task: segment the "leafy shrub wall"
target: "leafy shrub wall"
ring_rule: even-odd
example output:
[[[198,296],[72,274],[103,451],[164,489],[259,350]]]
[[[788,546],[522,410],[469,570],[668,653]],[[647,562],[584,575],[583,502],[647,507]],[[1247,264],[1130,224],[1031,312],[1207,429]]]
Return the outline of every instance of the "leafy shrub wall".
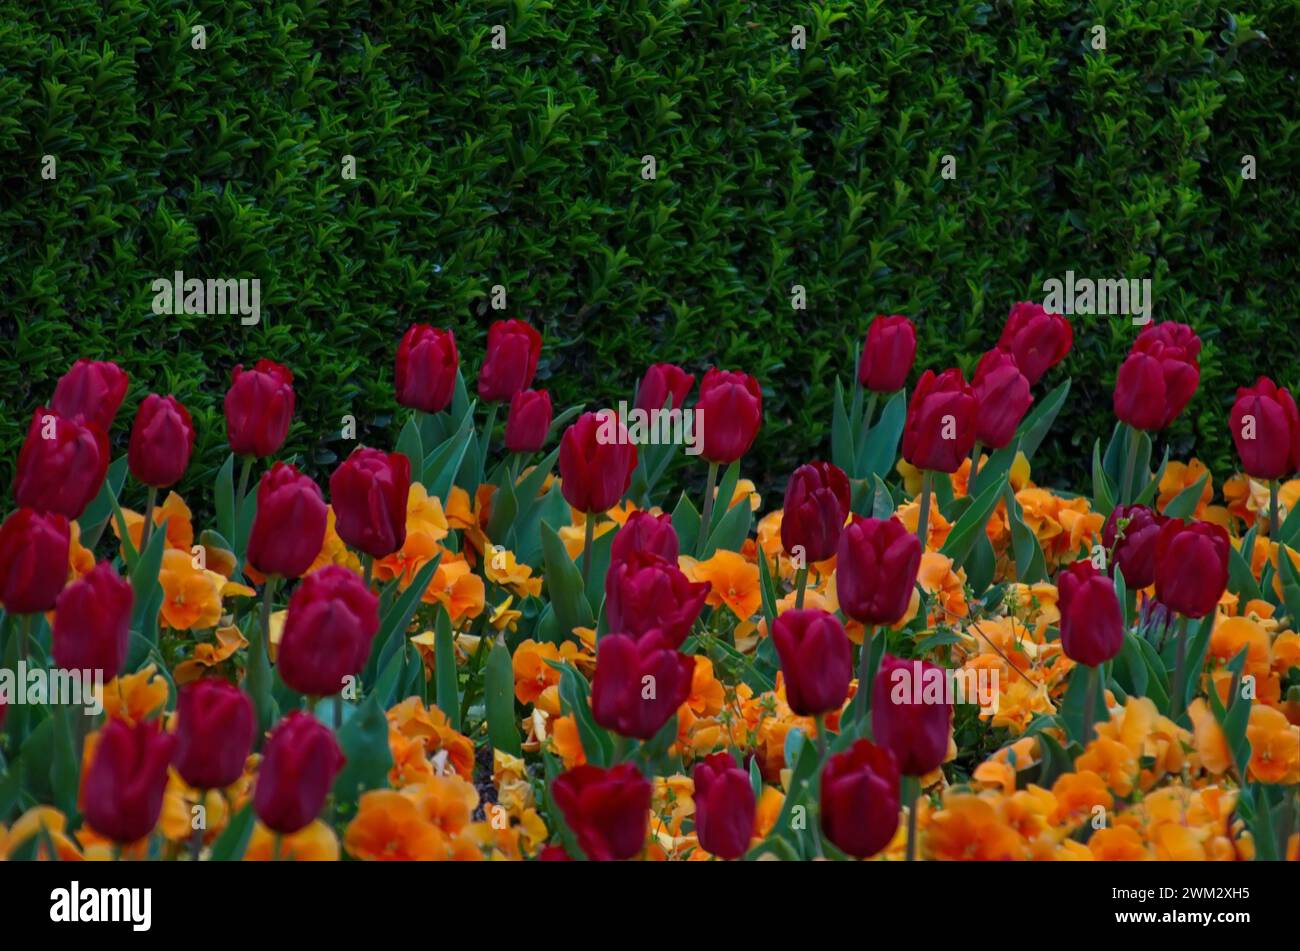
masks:
[[[1300,135],[1300,7],[1290,0],[1224,4],[1194,0],[863,2],[418,0],[275,3],[56,0],[6,3],[0,6],[0,472],[5,486],[31,411],[75,356],[117,358],[133,376],[124,420],[148,390],[173,392],[193,410],[200,437],[185,489],[208,484],[225,451],[219,398],[232,365],[268,355],[295,368],[301,407],[288,446],[320,474],[331,465],[340,416],[354,413],[362,430],[390,425],[392,354],[404,326],[418,319],[455,327],[471,379],[481,352],[492,284],[507,286],[508,310],[543,328],[547,346],[538,378],[562,406],[618,400],[652,360],[745,368],[763,380],[769,400],[752,473],[775,489],[796,461],[827,451],[833,375],[851,372],[853,346],[875,312],[905,312],[921,324],[921,366],[972,363],[994,340],[1011,301],[1040,296],[1043,279],[1064,274],[1154,279],[1157,318],[1190,322],[1206,341],[1200,393],[1170,434],[1175,457],[1197,453],[1223,475],[1233,463],[1224,421],[1234,388],[1263,371],[1296,385]],[[1077,383],[1037,475],[1066,479],[1085,468],[1093,438],[1110,433],[1113,376],[1136,329],[1120,318],[1080,317],[1066,373]],[[235,317],[154,316],[150,283],[179,269],[191,276],[261,278],[263,323],[244,329]],[[807,310],[790,309],[793,284],[807,288]],[[1256,156],[1258,179],[1242,180],[1242,154]],[[57,180],[40,178],[44,154],[57,157]],[[207,49],[191,49],[191,26],[205,25]],[[1106,51],[1091,49],[1092,25],[1105,25]],[[642,179],[642,155],[657,157],[657,179]],[[956,158],[956,180],[941,178],[942,155]],[[791,49],[793,26],[806,28],[807,50]],[[356,181],[339,174],[347,154],[357,157]],[[506,50],[491,48],[495,24],[505,26]]]

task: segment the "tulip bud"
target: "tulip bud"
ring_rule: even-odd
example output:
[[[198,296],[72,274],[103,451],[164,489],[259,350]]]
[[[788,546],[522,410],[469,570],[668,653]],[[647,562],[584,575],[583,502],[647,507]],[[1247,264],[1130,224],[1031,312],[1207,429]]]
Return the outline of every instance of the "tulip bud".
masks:
[[[668,513],[657,516],[643,510],[639,510],[632,513],[618,530],[612,542],[610,561],[611,566],[627,560],[635,551],[655,555],[676,566],[679,555],[679,539]]]
[[[1103,543],[1107,549],[1113,551],[1113,564],[1118,566],[1129,590],[1138,590],[1149,586],[1154,582],[1156,567],[1156,542],[1165,518],[1145,506],[1137,505],[1129,506],[1117,505],[1110,514],[1103,528]],[[1124,519],[1126,523],[1121,530],[1120,523]]]
[[[1065,655],[1077,663],[1098,667],[1118,654],[1123,645],[1124,633],[1123,617],[1113,583],[1087,560],[1072,562],[1059,575],[1057,581],[1060,615],[1060,638]]]
[[[584,412],[565,431],[561,439],[559,463],[562,495],[572,507],[588,514],[606,511],[617,504],[630,485],[632,474],[636,466],[637,452],[621,423],[613,413],[604,410],[599,413]]]
[[[168,769],[176,739],[163,731],[159,722],[146,720],[132,726],[112,717],[98,734],[82,785],[81,810],[88,825],[98,833],[120,844],[133,843],[148,836],[158,822],[168,779]]]
[[[1156,570],[1155,583],[1157,599],[1171,610],[1193,619],[1204,617],[1214,611],[1227,586],[1230,542],[1226,531],[1220,526],[1205,522],[1184,523],[1182,519],[1170,518],[1162,527],[1156,541]]]
[[[272,730],[264,746],[253,798],[254,811],[264,826],[283,835],[290,835],[306,827],[318,817],[337,775],[345,764],[345,759],[332,732],[311,714],[301,710],[294,710],[284,717]]]
[[[263,358],[247,371],[239,364],[232,371],[232,383],[224,398],[224,409],[230,446],[234,454],[267,457],[278,451],[286,438],[294,410],[293,374],[287,367]]]
[[[128,389],[128,375],[113,362],[102,362],[80,359],[58,380],[50,406],[59,416],[69,418],[82,417],[106,433],[110,431],[116,414]]]
[[[829,757],[822,771],[820,800],[822,828],[828,839],[843,853],[860,859],[875,855],[887,846],[896,833],[900,814],[900,773],[894,757],[888,749],[864,739],[855,742],[847,750]]]
[[[529,453],[538,451],[544,447],[549,433],[553,414],[551,397],[546,390],[521,390],[512,395],[505,433],[505,442],[508,452]]]
[[[181,687],[177,703],[177,741],[174,759],[175,768],[187,784],[199,790],[225,789],[241,778],[256,735],[256,721],[253,707],[248,695],[227,681],[212,677],[207,677]]]
[[[79,417],[65,417],[46,407],[39,407],[35,412],[18,459],[14,490],[17,506],[63,515],[70,519],[78,519],[102,486],[109,463],[109,446],[103,430]]]
[[[956,367],[937,375],[928,369],[920,378],[909,403],[903,436],[902,451],[906,460],[917,469],[954,473],[970,453],[976,437],[977,400],[974,392]]]
[[[1022,419],[1033,401],[1028,381],[1016,365],[1014,356],[1005,351],[995,349],[987,352],[979,362],[971,385],[978,405],[976,437],[986,448],[999,449],[1009,445]]]
[[[291,598],[277,656],[277,666],[281,679],[292,689],[309,696],[331,696],[343,690],[345,677],[359,674],[368,661],[372,642],[379,626],[378,599],[353,571],[340,565],[329,565],[304,577]]]
[[[121,674],[128,652],[134,595],[130,582],[118,575],[109,562],[100,562],[87,575],[65,587],[57,599],[51,634],[52,653],[55,666],[68,671],[100,671],[106,681]]]
[[[450,329],[439,329],[427,324],[414,324],[405,333],[397,350],[395,366],[396,401],[401,405],[429,413],[441,412],[450,404],[455,386],[459,363],[454,334]]]
[[[801,548],[806,563],[825,560],[835,554],[850,504],[850,489],[847,475],[835,465],[820,461],[799,466],[791,476],[787,486],[780,529],[783,548],[793,558]]]
[[[131,432],[128,451],[128,466],[133,476],[143,484],[158,488],[171,486],[180,480],[189,462],[195,439],[195,431],[189,413],[183,405],[172,396],[150,394],[140,405]]]
[[[508,400],[517,392],[530,386],[535,375],[542,345],[541,334],[524,321],[513,319],[495,321],[489,327],[486,352],[477,383],[478,393],[481,399],[491,402]]]
[[[639,637],[660,629],[666,643],[674,649],[678,648],[688,635],[706,600],[710,587],[708,582],[692,583],[675,564],[650,553],[634,552],[611,564],[605,579],[605,608],[609,630]]]
[[[921,777],[939,767],[947,755],[953,707],[948,701],[946,670],[927,661],[901,659],[885,653],[873,685],[871,713],[873,739],[892,753],[902,774]],[[942,702],[925,702],[926,686],[933,688],[937,683],[941,688]]]
[[[578,766],[557,777],[551,784],[552,797],[586,857],[593,861],[612,861],[629,859],[640,853],[646,845],[652,786],[630,762],[607,769],[589,765]]]
[[[742,372],[720,370],[715,367],[707,371],[701,384],[697,405],[701,414],[699,424],[703,429],[701,454],[707,461],[725,465],[738,460],[751,446],[762,422],[762,395],[756,378]]]
[[[337,533],[345,543],[376,558],[382,558],[402,548],[406,538],[406,510],[411,481],[410,460],[402,453],[388,453],[361,446],[336,468],[330,479],[331,503],[335,512]]]
[[[678,366],[667,363],[657,363],[650,366],[646,371],[638,389],[634,407],[649,412],[663,409],[671,395],[673,409],[682,409],[695,381],[694,375],[687,373]]]
[[[820,609],[797,609],[784,612],[775,619],[772,634],[784,679],[787,702],[795,713],[802,716],[815,716],[839,710],[846,700],[853,673],[851,647],[842,625],[834,615]]]
[[[70,535],[69,522],[63,515],[40,513],[27,508],[20,508],[8,516],[0,527],[0,601],[8,615],[32,614],[49,610],[54,607],[58,596],[65,586],[68,574]]]
[[[1039,303],[1019,302],[1012,306],[997,346],[1013,355],[1019,369],[1032,387],[1050,368],[1063,360],[1072,346],[1073,336],[1071,324],[1062,315],[1048,313]]]
[[[859,362],[858,373],[859,383],[870,390],[879,393],[893,392],[903,387],[914,363],[917,347],[916,328],[907,317],[900,315],[877,315],[872,322],[865,339]]]
[[[1278,479],[1300,469],[1300,412],[1287,389],[1277,387],[1268,377],[1260,376],[1252,388],[1239,388],[1229,416],[1232,436],[1246,473],[1258,479],[1269,480]]]
[[[835,578],[836,593],[841,609],[845,615],[864,624],[892,626],[904,617],[909,607],[922,556],[921,545],[915,534],[909,532],[897,518],[866,519],[855,516],[842,533],[838,547]]]
[[[719,752],[708,756],[695,765],[693,773],[696,832],[701,848],[723,859],[737,859],[746,852],[753,836],[756,811],[755,795],[748,774],[738,766],[729,753]]]
[[[257,491],[257,506],[249,537],[246,556],[249,563],[262,574],[284,577],[299,577],[312,565],[324,542],[327,518],[327,508],[319,488],[314,481],[289,464],[278,461],[261,479]]]
[[[597,665],[591,688],[591,706],[593,717],[598,724],[624,736],[645,740],[653,738],[689,697],[695,659],[668,646],[657,631],[640,639],[624,634],[607,634],[598,642]]]

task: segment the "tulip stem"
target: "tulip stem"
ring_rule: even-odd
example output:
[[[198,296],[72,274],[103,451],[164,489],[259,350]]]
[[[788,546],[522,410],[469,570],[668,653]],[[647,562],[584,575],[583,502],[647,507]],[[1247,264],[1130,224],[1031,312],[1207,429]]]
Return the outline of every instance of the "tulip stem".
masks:
[[[343,723],[342,708],[342,698],[341,694],[336,694],[333,698],[333,728],[336,733],[340,732]]]
[[[1269,481],[1270,501],[1269,539],[1271,543],[1277,543],[1278,539],[1280,524],[1279,501],[1279,484],[1277,478]]]
[[[246,493],[252,466],[254,459],[253,455],[247,455],[243,457],[237,494],[235,499],[236,523],[238,523],[238,516],[237,514],[242,507]]]
[[[1095,720],[1096,697],[1099,685],[1100,668],[1095,666],[1087,667],[1086,680],[1086,692],[1084,700],[1082,734],[1082,741],[1085,746],[1089,742]]]
[[[153,513],[156,502],[157,488],[151,485],[148,489],[142,531],[140,550],[142,554],[148,544],[153,526]]]
[[[719,464],[711,461],[709,464],[699,532],[696,548],[698,557],[703,557],[708,540],[716,487]]]
[[[857,688],[852,702],[851,715],[852,721],[860,728],[866,719],[873,673],[870,669],[873,640],[875,635],[875,625],[865,624],[863,631],[863,639],[861,647]],[[859,728],[860,735],[864,732]]]
[[[908,824],[906,848],[906,861],[914,861],[916,857],[917,837],[917,817],[920,794],[920,777],[904,776],[903,784],[908,805]]]
[[[498,414],[500,404],[494,401],[490,403],[484,429],[483,435],[481,456],[482,464],[481,469],[485,474],[487,470],[487,463],[493,431]]]
[[[1126,456],[1124,481],[1122,491],[1122,497],[1124,504],[1131,504],[1134,494],[1133,482],[1135,471],[1137,451],[1140,440],[1140,431],[1131,425]]]
[[[275,574],[267,577],[263,587],[263,595],[261,609],[261,621],[263,648],[268,659],[270,655],[270,622],[273,594],[278,578]]]
[[[1186,658],[1186,641],[1188,621],[1187,616],[1180,616],[1176,643],[1175,666],[1173,689],[1170,700],[1170,710],[1175,723],[1182,716],[1184,705],[1183,699],[1185,691],[1184,685]]]
[[[361,556],[364,583],[367,589],[370,590],[373,576],[373,556],[363,553]]]
[[[809,572],[809,568],[805,565],[797,570],[796,581],[796,594],[795,609],[800,610],[803,608]]]
[[[589,587],[590,570],[592,549],[594,542],[594,537],[596,517],[596,512],[586,514],[585,523],[585,534],[582,563],[582,575],[585,592]]]
[[[877,391],[871,390],[867,399],[866,411],[863,420],[863,424],[862,431],[864,435],[870,431],[878,399]]]
[[[32,627],[34,622],[35,614],[25,614],[20,616],[18,635],[19,639],[19,650],[18,652],[19,660],[25,662],[28,656],[28,642],[31,636]]]
[[[932,473],[928,470],[923,470],[922,477],[922,487],[918,520],[917,536],[923,552],[927,549],[928,529],[932,489]]]
[[[973,444],[971,456],[971,465],[967,483],[967,493],[968,497],[974,498],[976,479],[979,469],[979,465],[983,447],[978,438]]]
[[[815,716],[816,742],[820,764],[823,768],[827,759],[828,750],[828,746],[826,738],[825,714],[819,714]]]

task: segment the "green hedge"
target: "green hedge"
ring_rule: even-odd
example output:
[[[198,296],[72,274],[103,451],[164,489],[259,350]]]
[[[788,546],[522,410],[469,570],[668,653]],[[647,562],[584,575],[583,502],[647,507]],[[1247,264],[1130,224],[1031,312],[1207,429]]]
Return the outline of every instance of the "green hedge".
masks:
[[[1300,137],[1300,8],[1291,0],[1224,5],[1196,0],[853,2],[417,0],[276,3],[55,0],[0,3],[0,477],[7,486],[30,413],[76,356],[116,358],[133,376],[115,443],[147,390],[172,391],[195,412],[200,440],[185,492],[205,484],[225,454],[220,402],[231,366],[267,355],[294,368],[301,405],[288,450],[328,472],[341,416],[354,413],[367,440],[391,444],[391,358],[402,329],[415,319],[454,326],[471,375],[481,354],[491,285],[507,285],[509,310],[545,329],[540,380],[562,405],[616,401],[654,360],[744,368],[760,377],[767,397],[765,425],[748,471],[775,489],[795,462],[829,450],[830,395],[872,313],[906,312],[921,324],[920,366],[975,365],[1014,300],[1038,296],[1048,276],[1153,277],[1159,318],[1189,321],[1206,339],[1201,391],[1170,435],[1175,456],[1197,453],[1224,474],[1233,461],[1224,418],[1235,387],[1263,371],[1296,385]],[[1113,375],[1136,330],[1122,318],[1076,318],[1077,347],[1040,389],[1069,374],[1077,385],[1037,474],[1078,485],[1094,438],[1110,433]],[[192,276],[261,278],[263,324],[243,329],[234,317],[155,317],[150,282],[178,268]],[[790,309],[791,285],[807,287],[807,311]],[[1258,180],[1241,179],[1242,154],[1257,156]],[[41,180],[41,155],[57,156],[57,180]],[[1091,50],[1092,25],[1105,25],[1107,50]],[[940,177],[942,155],[956,156],[956,180]],[[358,160],[356,181],[340,177],[345,153]],[[207,49],[190,48],[194,24],[206,26]],[[795,24],[807,29],[807,50],[790,48]],[[640,177],[645,154],[658,159],[657,179]],[[506,27],[506,50],[492,49],[493,25]]]

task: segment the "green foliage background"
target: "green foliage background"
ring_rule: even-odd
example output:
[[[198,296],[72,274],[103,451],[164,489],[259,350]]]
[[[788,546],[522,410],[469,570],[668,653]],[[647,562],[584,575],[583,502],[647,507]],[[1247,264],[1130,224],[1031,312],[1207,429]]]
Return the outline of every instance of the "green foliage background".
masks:
[[[1300,6],[1293,1],[1097,0],[743,2],[668,0],[416,0],[273,3],[142,0],[0,0],[0,478],[7,487],[29,416],[76,356],[117,359],[133,384],[113,436],[121,452],[135,407],[148,390],[173,392],[194,411],[200,441],[182,492],[207,484],[226,453],[220,404],[232,365],[270,356],[294,368],[300,407],[288,447],[321,476],[333,466],[340,417],[355,414],[364,440],[392,444],[392,357],[400,332],[416,319],[455,327],[471,380],[482,352],[491,285],[508,287],[509,310],[544,329],[546,346],[537,384],[551,388],[559,406],[616,402],[653,360],[677,361],[698,373],[711,363],[752,371],[765,385],[766,422],[747,471],[771,491],[796,462],[827,451],[833,376],[849,374],[856,345],[873,313],[909,313],[921,326],[919,367],[974,366],[1014,300],[1036,297],[1048,276],[1152,277],[1158,318],[1190,322],[1206,340],[1200,393],[1169,435],[1175,457],[1201,456],[1221,481],[1234,462],[1224,420],[1235,388],[1265,371],[1294,386],[1300,146]],[[1076,350],[1039,388],[1072,374],[1077,384],[1035,475],[1078,487],[1094,437],[1110,434],[1113,376],[1136,330],[1125,319],[1076,317]],[[189,276],[261,278],[263,325],[242,329],[235,317],[153,316],[150,282],[179,268]],[[41,155],[57,156],[57,181],[40,179]],[[808,310],[791,311],[791,285],[807,287]],[[957,157],[957,180],[940,179],[941,155]],[[1106,52],[1090,49],[1092,24],[1106,26]],[[357,156],[358,180],[340,178],[343,155]],[[1257,156],[1258,180],[1241,179],[1244,153]],[[641,179],[641,156],[657,157],[658,179]],[[492,25],[505,25],[508,49],[491,49]],[[793,25],[807,28],[807,50],[790,49]],[[190,48],[194,24],[206,25],[207,50]]]

